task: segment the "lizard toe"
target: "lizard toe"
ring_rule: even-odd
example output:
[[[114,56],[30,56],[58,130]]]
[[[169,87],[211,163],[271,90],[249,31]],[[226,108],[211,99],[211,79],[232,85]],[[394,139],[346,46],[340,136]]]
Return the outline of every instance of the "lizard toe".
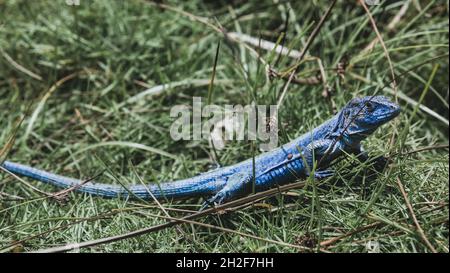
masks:
[[[204,210],[209,207],[211,206],[213,207],[221,204],[224,203],[225,199],[225,193],[222,191],[220,191],[217,193],[212,197],[206,200],[205,201],[202,205],[200,209],[200,211]]]

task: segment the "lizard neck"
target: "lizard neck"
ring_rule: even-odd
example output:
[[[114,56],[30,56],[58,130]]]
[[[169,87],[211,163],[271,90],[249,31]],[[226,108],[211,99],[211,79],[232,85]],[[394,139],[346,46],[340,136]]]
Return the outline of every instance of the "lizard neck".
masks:
[[[328,137],[333,140],[336,140],[340,142],[341,146],[345,149],[349,148],[352,149],[356,147],[359,147],[361,140],[365,138],[365,136],[361,134],[361,132],[357,129],[353,123],[349,125],[343,111],[341,111],[336,116],[334,128]]]

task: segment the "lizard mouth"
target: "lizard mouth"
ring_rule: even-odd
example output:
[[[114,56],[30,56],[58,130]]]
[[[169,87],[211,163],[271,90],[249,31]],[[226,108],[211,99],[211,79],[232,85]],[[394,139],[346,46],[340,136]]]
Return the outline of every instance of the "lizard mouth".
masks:
[[[399,108],[398,106],[394,108],[389,112],[385,114],[378,116],[378,119],[383,122],[387,122],[393,119],[399,115],[400,113],[400,106]]]

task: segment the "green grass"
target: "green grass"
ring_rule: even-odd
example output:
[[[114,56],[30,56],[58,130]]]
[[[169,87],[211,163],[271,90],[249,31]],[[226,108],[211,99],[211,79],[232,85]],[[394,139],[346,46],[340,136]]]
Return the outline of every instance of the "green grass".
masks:
[[[215,153],[207,141],[173,141],[170,137],[170,107],[180,104],[192,105],[192,96],[202,96],[205,103],[209,95],[213,104],[276,104],[285,81],[277,78],[269,80],[263,65],[243,44],[228,41],[211,26],[218,26],[274,42],[281,41],[281,34],[287,24],[285,46],[300,51],[330,1],[282,1],[276,6],[269,0],[261,4],[245,3],[229,5],[224,1],[167,1],[168,5],[210,20],[211,25],[203,24],[199,18],[149,5],[142,1],[82,1],[80,6],[69,6],[63,1],[0,0],[0,147],[6,147],[9,138],[16,135],[7,159],[76,178],[85,179],[104,171],[99,180],[106,183],[139,184],[139,177],[147,181],[159,182],[189,177],[208,170]],[[330,245],[326,250],[334,252],[367,252],[367,242],[378,242],[382,252],[430,252],[417,231],[397,183],[397,177],[404,186],[418,220],[426,236],[437,251],[448,253],[449,149],[426,150],[409,155],[403,153],[422,147],[448,143],[448,56],[430,60],[448,52],[448,1],[414,1],[393,30],[386,28],[404,2],[370,8],[387,48],[397,75],[426,61],[432,60],[397,79],[399,100],[403,111],[398,119],[384,126],[364,143],[371,156],[402,153],[392,157],[392,166],[376,177],[369,176],[371,167],[349,158],[335,167],[338,171],[335,177],[262,202],[267,205],[250,207],[223,215],[208,216],[197,221],[283,242],[317,247],[316,241],[325,241],[373,223],[378,226],[357,232]],[[59,203],[34,190],[30,185],[47,192],[57,191],[53,187],[29,180],[27,184],[1,171],[0,178],[0,248],[4,251],[31,251],[69,243],[86,241],[116,235],[166,222],[154,215],[165,215],[154,203],[125,200],[109,200],[71,192],[67,203]],[[376,36],[362,6],[339,2],[310,47],[308,54],[319,58],[326,70],[327,82],[333,89],[331,98],[338,109],[353,97],[380,93],[394,98],[392,86],[380,90],[390,79],[389,63],[379,42],[371,52],[360,53]],[[137,237],[81,250],[105,252],[294,252],[298,249],[192,224],[183,224],[180,229],[171,228]],[[314,128],[332,115],[330,101],[322,96],[323,86],[291,84],[279,112],[280,142],[284,143]],[[250,141],[232,141],[216,153],[222,166],[232,164],[252,156],[258,144]],[[252,47],[277,71],[286,71],[296,60]],[[202,199],[163,202],[164,208],[197,210]],[[129,99],[150,87],[177,82],[188,83],[164,90],[158,95]],[[317,61],[310,60],[299,66],[299,77],[317,76],[319,68]],[[351,63],[343,80],[333,69],[345,55]],[[212,77],[217,45],[221,42],[213,89],[206,84],[196,85],[193,80],[209,81]],[[169,209],[170,216],[179,217],[186,213]],[[68,75],[73,75],[56,88],[51,87]]]

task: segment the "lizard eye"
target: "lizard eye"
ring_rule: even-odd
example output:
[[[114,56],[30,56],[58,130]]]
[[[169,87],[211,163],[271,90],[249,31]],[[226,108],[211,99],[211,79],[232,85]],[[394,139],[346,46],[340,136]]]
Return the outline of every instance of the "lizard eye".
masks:
[[[367,109],[369,112],[373,112],[374,108],[373,105],[374,104],[369,101],[368,101],[364,103],[366,104],[365,105]]]

